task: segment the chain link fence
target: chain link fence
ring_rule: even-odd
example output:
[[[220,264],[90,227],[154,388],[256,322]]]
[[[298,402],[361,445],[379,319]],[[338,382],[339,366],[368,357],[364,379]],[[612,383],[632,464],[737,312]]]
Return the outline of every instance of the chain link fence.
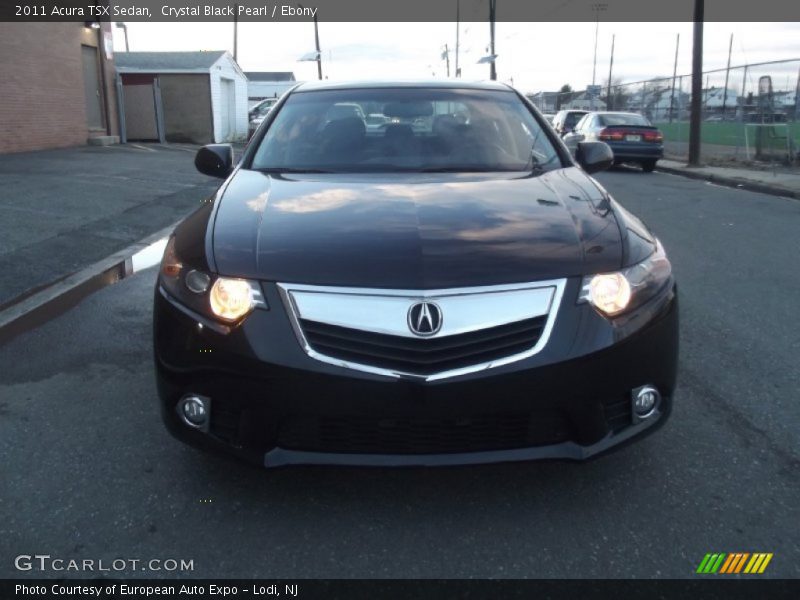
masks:
[[[722,164],[734,162],[784,164],[800,168],[800,59],[735,66],[704,72],[702,85],[701,156],[703,161],[710,164]],[[627,111],[643,114],[664,133],[665,156],[681,160],[688,159],[689,135],[691,111],[691,74],[682,74],[632,82],[606,81],[597,89],[536,93],[528,96],[543,113],[552,113],[566,109]]]

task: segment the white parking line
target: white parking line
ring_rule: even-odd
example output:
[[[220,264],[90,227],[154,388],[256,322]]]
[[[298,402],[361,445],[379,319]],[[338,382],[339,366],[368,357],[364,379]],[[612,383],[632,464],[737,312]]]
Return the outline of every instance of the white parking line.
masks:
[[[169,145],[168,148],[173,149],[180,150],[186,152],[192,153],[196,153],[197,149],[195,148],[190,148],[179,146],[173,145]]]
[[[131,143],[129,146],[151,152],[156,152],[156,150],[155,149],[140,145]]]

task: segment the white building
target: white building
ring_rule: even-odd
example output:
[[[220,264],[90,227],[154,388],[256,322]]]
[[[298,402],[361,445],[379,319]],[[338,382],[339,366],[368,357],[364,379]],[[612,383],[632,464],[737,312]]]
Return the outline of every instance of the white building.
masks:
[[[116,52],[115,59],[120,85],[120,120],[123,140],[151,140],[205,144],[246,140],[248,132],[248,113],[247,78],[228,51],[203,51],[198,52]]]
[[[267,98],[278,98],[289,89],[298,83],[296,80],[293,72],[244,72],[247,79],[248,100],[250,107]]]
[[[589,110],[602,111],[606,110],[606,103],[597,97],[593,98],[585,92],[581,92],[580,94],[574,95],[570,101],[561,105],[561,109],[572,109]]]
[[[726,93],[725,88],[712,88],[703,90],[702,96],[703,102],[703,106],[707,109],[721,109],[724,103],[726,108],[732,108],[737,106],[738,100],[737,91],[732,89],[728,88]]]

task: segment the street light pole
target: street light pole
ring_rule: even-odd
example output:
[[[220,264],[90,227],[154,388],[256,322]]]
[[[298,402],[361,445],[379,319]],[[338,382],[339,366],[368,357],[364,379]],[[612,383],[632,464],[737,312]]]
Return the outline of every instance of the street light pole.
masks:
[[[673,73],[671,94],[670,98],[669,121],[671,124],[673,120],[674,103],[675,89],[675,85],[677,74],[678,53],[680,40],[680,35],[678,32],[676,39],[676,45],[674,65]]]
[[[320,48],[318,28],[317,14],[315,10],[313,18],[314,25],[315,39],[316,59],[318,70],[318,79],[322,80],[321,52]],[[304,8],[302,4],[298,4],[297,6],[302,9]],[[310,60],[310,57],[303,57],[305,58],[300,60]]]
[[[596,81],[596,73],[597,51],[599,27],[599,12],[605,9],[607,5],[598,3],[592,5],[592,10],[595,14],[596,22],[593,65],[592,86],[593,91],[591,95],[591,109],[594,110],[596,106],[595,101],[595,95],[594,93]]]
[[[730,36],[729,50],[726,70],[725,85],[723,92],[722,117],[725,118],[727,99],[727,93],[729,81],[730,67],[732,50],[733,36],[732,32]]]
[[[318,29],[318,24],[316,11],[313,18],[314,22],[315,38],[315,44],[317,55],[318,79],[322,80],[321,52],[320,47]]]
[[[123,22],[117,22],[116,27],[122,29],[124,33],[125,45],[125,51],[128,52],[130,51],[129,48],[128,32],[126,24]]]

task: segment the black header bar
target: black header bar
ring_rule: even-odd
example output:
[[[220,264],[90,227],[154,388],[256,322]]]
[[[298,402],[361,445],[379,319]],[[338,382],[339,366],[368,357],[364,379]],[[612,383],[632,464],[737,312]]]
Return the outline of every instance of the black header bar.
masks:
[[[451,22],[456,20],[456,0],[303,0],[299,2],[284,0],[17,0],[3,0],[0,4],[0,21],[17,22],[46,21],[81,21],[200,22],[232,21],[235,15],[240,22],[270,21],[279,22],[308,21],[316,17],[321,22]],[[692,21],[694,0],[497,0],[496,21],[521,22],[684,22]],[[705,20],[711,22],[771,22],[800,21],[800,2],[788,0],[705,0]],[[460,0],[460,21],[465,22],[488,21],[488,0]]]

